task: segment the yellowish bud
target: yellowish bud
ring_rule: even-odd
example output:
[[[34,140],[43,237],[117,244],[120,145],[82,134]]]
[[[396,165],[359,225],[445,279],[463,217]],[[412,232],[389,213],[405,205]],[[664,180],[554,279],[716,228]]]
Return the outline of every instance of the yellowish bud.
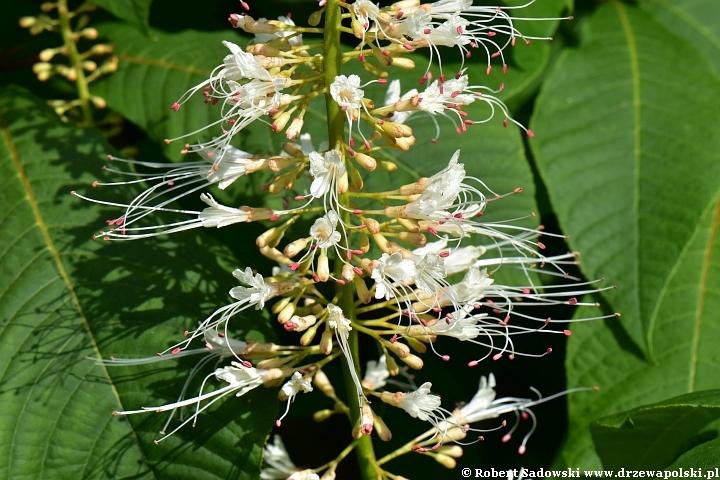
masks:
[[[458,465],[455,459],[449,456],[442,454],[435,454],[431,456],[433,456],[438,463],[449,469],[453,469]]]
[[[352,265],[348,264],[344,264],[342,269],[341,276],[343,280],[347,282],[351,282],[354,280],[355,276],[355,272]]]
[[[387,343],[386,347],[394,353],[400,358],[403,359],[411,355],[409,347],[405,344],[398,341],[393,342],[395,343]]]
[[[299,158],[304,156],[304,154],[299,146],[292,143],[285,142],[287,143],[283,143],[282,148],[285,152],[293,157]]]
[[[414,338],[406,336],[404,339],[413,350],[421,354],[422,354],[426,353],[427,349],[426,345],[424,344],[420,341]]]
[[[367,227],[367,229],[370,233],[375,234],[376,234],[380,232],[380,223],[376,220],[372,218],[367,218],[364,223]]]
[[[267,247],[261,247],[259,250],[262,255],[278,263],[287,265],[293,262],[292,261],[275,248]]]
[[[386,361],[388,370],[391,376],[397,376],[399,373],[399,368],[394,358],[390,356],[386,356]]]
[[[457,445],[446,445],[439,448],[436,452],[455,458],[460,458],[463,454],[463,450],[461,446]]]
[[[363,180],[358,170],[351,165],[350,166],[349,170],[350,180],[350,187],[355,191],[361,191],[364,185]]]
[[[343,194],[347,192],[349,184],[348,183],[348,175],[346,170],[343,175],[338,178],[337,183],[338,194]]]
[[[333,335],[329,329],[323,332],[321,337],[320,348],[323,354],[328,355],[332,353]]]
[[[275,132],[279,132],[283,130],[290,119],[291,118],[291,114],[287,112],[283,112],[277,117],[271,125],[271,129]]]
[[[412,368],[416,370],[422,369],[424,364],[421,358],[416,356],[412,354],[410,354],[405,357],[400,357],[402,361]]]
[[[308,242],[308,238],[301,238],[292,242],[285,247],[284,252],[287,257],[292,258],[305,249]]]
[[[289,140],[294,141],[298,139],[302,129],[304,122],[303,118],[297,116],[291,123],[290,127],[286,130],[286,136]]]
[[[271,309],[272,313],[277,314],[284,308],[286,307],[291,300],[291,298],[289,297],[285,297],[280,300],[274,304],[273,305]]]
[[[19,20],[19,25],[23,28],[29,28],[33,26],[37,22],[37,18],[32,16],[24,16],[26,17],[21,17]]]
[[[283,359],[278,357],[274,357],[276,358],[271,358],[260,361],[255,368],[266,369],[279,368],[284,364]]]
[[[283,237],[285,230],[277,227],[273,227],[266,231],[256,238],[256,245],[261,248],[266,246],[275,247],[282,237]]]
[[[415,63],[412,59],[408,58],[400,57],[392,57],[392,65],[405,70],[411,70],[415,69]]]
[[[372,300],[372,296],[370,294],[363,278],[357,275],[354,280],[357,293],[358,297],[362,303],[367,304]]]
[[[313,384],[324,394],[329,397],[335,396],[335,390],[326,374],[322,370],[318,370],[313,378]]]
[[[308,328],[306,332],[301,336],[300,343],[302,346],[306,346],[310,344],[314,339],[317,332],[318,325],[316,324],[309,328]]]
[[[321,9],[321,10],[316,11],[311,14],[308,19],[308,24],[313,27],[319,25],[321,21],[324,10],[325,9]]]
[[[375,170],[377,166],[377,162],[374,158],[364,154],[356,152],[354,159],[358,164],[366,170],[371,172]]]
[[[386,442],[392,440],[392,435],[391,431],[387,426],[381,417],[375,415],[373,419],[374,427],[375,431],[380,439]]]
[[[362,63],[361,64],[362,68],[369,73],[379,78],[388,78],[388,72],[382,69],[373,63],[367,61]],[[374,107],[367,107],[369,108],[375,108]]]
[[[317,273],[318,277],[321,282],[326,282],[329,278],[329,265],[328,258],[327,254],[323,248],[320,254],[318,259],[317,266]]]
[[[397,166],[396,164],[390,161],[382,160],[378,164],[381,169],[388,172],[392,172],[396,171],[398,167]]]
[[[278,315],[278,321],[283,325],[290,321],[294,314],[296,307],[294,303],[290,303],[282,309]]]

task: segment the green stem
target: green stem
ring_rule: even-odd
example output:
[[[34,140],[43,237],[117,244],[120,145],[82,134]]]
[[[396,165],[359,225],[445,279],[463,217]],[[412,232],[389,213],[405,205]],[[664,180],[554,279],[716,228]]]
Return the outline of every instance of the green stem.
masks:
[[[327,0],[325,15],[325,28],[323,65],[326,89],[325,94],[328,129],[328,139],[330,148],[336,148],[342,151],[345,122],[345,117],[340,107],[331,97],[329,87],[340,73],[342,54],[340,49],[341,11],[338,0]],[[379,478],[379,472],[376,466],[375,454],[370,436],[364,435],[357,441],[356,450],[362,478],[366,480],[372,480]],[[343,372],[350,412],[351,426],[360,420],[360,408],[356,400],[357,395],[350,371],[351,366],[345,361]],[[354,296],[352,282],[345,285],[337,285],[337,294],[340,298],[339,305],[347,318],[354,322],[356,317],[355,313]],[[359,365],[359,358],[358,335],[357,330],[352,329],[348,340],[353,362],[355,366]],[[347,194],[340,195],[340,201],[344,206],[349,207],[349,198]],[[335,266],[336,277],[340,277],[342,262],[338,259]],[[342,212],[344,222],[349,223],[349,212]]]
[[[93,126],[93,121],[91,102],[91,97],[87,80],[85,76],[77,46],[75,42],[72,38],[72,28],[70,22],[69,10],[67,4],[67,0],[58,0],[57,5],[59,16],[60,29],[65,47],[67,48],[70,65],[75,71],[76,77],[75,81],[82,112],[82,126]]]

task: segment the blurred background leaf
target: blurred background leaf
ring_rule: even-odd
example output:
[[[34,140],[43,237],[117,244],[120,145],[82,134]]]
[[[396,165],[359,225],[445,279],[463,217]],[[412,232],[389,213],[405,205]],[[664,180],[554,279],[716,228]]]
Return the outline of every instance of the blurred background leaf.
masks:
[[[0,253],[2,257],[0,355],[3,371],[0,381],[0,430],[7,453],[0,461],[0,477],[9,478],[65,479],[70,478],[258,478],[262,447],[277,410],[274,390],[260,389],[239,399],[230,396],[222,405],[201,416],[195,429],[186,428],[157,445],[153,444],[166,416],[153,414],[114,418],[111,411],[174,402],[196,358],[173,359],[161,364],[120,368],[98,366],[82,356],[154,357],[214,309],[229,302],[227,291],[236,284],[229,271],[239,265],[228,249],[197,231],[176,238],[135,244],[91,242],[92,225],[118,214],[68,195],[72,188],[87,193],[107,146],[97,132],[64,125],[42,101],[23,90],[10,87],[0,93],[0,165],[3,181],[0,203],[6,207],[0,221]],[[255,312],[247,318],[238,317],[233,326],[260,341],[269,331],[266,316]],[[118,191],[115,200],[128,199],[129,192]],[[197,380],[188,391],[194,394],[199,386]]]
[[[135,27],[147,35],[150,35],[149,21],[150,9],[153,0],[92,0],[93,3],[108,11],[118,18]]]
[[[633,470],[649,469],[660,470],[668,466],[698,442],[695,436],[701,429],[720,416],[720,390],[707,390],[676,397],[656,404],[641,406],[630,411],[598,419],[590,425],[596,451],[601,459],[604,469],[617,471],[623,468]]]
[[[631,6],[615,1],[599,7],[585,25],[580,48],[565,50],[539,94],[531,126],[538,136],[531,144],[549,196],[564,232],[570,236],[570,246],[584,253],[582,271],[590,278],[607,277],[622,287],[603,294],[614,310],[622,313],[621,323],[634,342],[654,359],[652,336],[656,324],[664,314],[660,307],[669,277],[676,271],[680,254],[690,239],[707,204],[720,191],[720,132],[714,127],[720,120],[720,83],[704,57],[691,44],[673,36],[647,14]]]

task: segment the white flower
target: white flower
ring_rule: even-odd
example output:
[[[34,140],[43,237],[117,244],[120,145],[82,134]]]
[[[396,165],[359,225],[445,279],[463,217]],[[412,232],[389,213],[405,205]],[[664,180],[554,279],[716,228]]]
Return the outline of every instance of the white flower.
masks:
[[[254,39],[257,44],[267,43],[276,38],[282,38],[291,36],[295,33],[291,30],[281,30],[271,34],[256,33]],[[291,37],[288,41],[289,44],[293,46],[299,46],[303,44],[302,35],[297,34]],[[278,20],[286,25],[295,26],[294,22],[291,18],[284,16],[279,16]],[[259,17],[258,22],[265,22],[267,19]]]
[[[311,152],[309,157],[310,161],[310,173],[314,178],[310,187],[312,198],[318,198],[323,197],[328,193],[335,194],[337,179],[343,175],[346,171],[339,152],[333,149],[328,151],[322,156],[316,152]]]
[[[451,250],[449,255],[443,259],[447,275],[451,275],[465,271],[472,267],[476,260],[486,252],[486,248],[483,246],[467,246]]]
[[[233,276],[249,287],[235,287],[230,290],[230,295],[234,298],[243,302],[247,301],[251,305],[255,305],[256,310],[260,310],[264,308],[264,303],[278,293],[278,286],[267,284],[264,280],[263,276],[257,273],[253,276],[252,270],[249,266],[244,271],[239,269],[233,270]]]
[[[380,356],[379,361],[369,360],[367,363],[365,376],[361,382],[363,386],[369,390],[377,390],[385,386],[390,374],[388,369],[385,355],[384,354]]]
[[[488,408],[495,399],[496,393],[494,390],[496,383],[494,375],[491,372],[488,377],[482,376],[480,382],[478,390],[469,403],[463,406],[460,410],[460,414],[455,416],[465,421],[462,423],[473,423],[488,418],[494,418],[498,415],[494,413],[489,413]]]
[[[385,298],[387,300],[397,296],[396,290],[393,286],[393,283],[413,279],[417,271],[416,265],[411,259],[404,259],[398,251],[392,254],[384,253],[378,261],[378,265],[371,271],[371,277],[376,283],[375,299]]]
[[[328,316],[328,325],[333,332],[340,348],[344,355],[350,371],[353,381],[355,385],[358,398],[358,404],[361,405],[363,401],[368,401],[363,392],[361,383],[356,373],[356,369],[348,341],[350,331],[352,330],[351,321],[345,317],[341,308],[329,302],[327,306]]]
[[[459,153],[458,149],[451,159],[448,166],[444,169],[430,178],[424,191],[419,198],[408,204],[406,208],[406,213],[412,218],[438,220],[443,220],[451,214],[447,211],[456,201],[462,190],[462,182],[465,176],[465,170],[463,164],[458,163]]]
[[[219,380],[229,384],[209,393],[201,394],[193,398],[155,407],[144,407],[140,410],[126,411],[114,411],[113,415],[127,415],[140,413],[174,411],[179,408],[195,404],[197,406],[193,414],[172,431],[154,442],[158,443],[176,432],[191,421],[195,425],[198,415],[219,399],[233,393],[237,397],[241,396],[265,382],[272,379],[273,375],[278,375],[268,370],[255,369],[233,361],[232,365],[217,369],[211,374],[206,377],[204,383],[213,376]],[[201,407],[201,402],[212,399]]]
[[[459,12],[468,10],[472,6],[473,0],[440,0],[426,5],[430,8],[430,12],[433,16],[441,14],[455,14]]]
[[[310,234],[318,248],[325,249],[337,245],[341,238],[341,234],[336,229],[339,219],[339,217],[334,210],[329,210],[327,214],[317,219],[312,226],[310,230]]]
[[[396,29],[397,32],[414,40],[421,40],[426,33],[425,32],[431,29],[432,16],[424,10],[416,10],[406,17],[401,24],[398,25]]]
[[[204,193],[200,195],[200,199],[209,206],[200,212],[198,217],[203,227],[209,228],[214,227],[219,228],[238,223],[243,223],[249,221],[249,213],[241,209],[229,207],[220,204],[209,194]]]
[[[453,320],[449,322],[443,320],[439,320],[430,327],[434,334],[442,335],[456,338],[461,341],[468,341],[474,339],[484,332],[484,328],[477,324],[487,316],[486,314],[479,314],[470,316],[465,309],[460,309],[453,312]]]
[[[438,424],[438,413],[440,410],[441,401],[440,397],[431,393],[432,384],[429,381],[421,385],[416,391],[403,394],[398,401],[398,406],[407,412],[410,416],[425,421],[429,421],[434,424]]]
[[[224,70],[218,73],[218,79],[239,81],[245,79],[253,79],[264,80],[272,82],[273,80],[269,72],[264,68],[253,54],[246,52],[239,46],[231,42],[223,41],[222,43],[232,52],[224,58]]]
[[[471,268],[466,274],[462,281],[452,286],[455,296],[459,302],[468,303],[473,303],[477,302],[483,298],[488,288],[493,284],[494,280],[488,276],[487,269]]]
[[[348,76],[342,75],[338,75],[330,86],[330,92],[332,97],[339,105],[345,109],[350,109],[355,110],[361,108],[364,96],[364,92],[360,87],[361,78],[355,74]]]
[[[431,29],[430,34],[424,34],[423,37],[429,44],[446,46],[450,47],[455,46],[463,46],[468,44],[473,40],[473,36],[465,33],[469,22],[464,18],[458,15],[453,15],[438,27]]]
[[[376,21],[379,13],[379,7],[369,0],[356,0],[353,6],[353,10],[358,20],[363,26],[366,31],[369,29],[369,20]]]
[[[418,289],[427,294],[432,295],[436,294],[447,283],[443,280],[446,276],[443,259],[437,254],[433,253],[429,253],[419,258],[421,259],[416,262],[416,272],[414,279],[416,285]]]
[[[261,480],[286,480],[297,468],[290,458],[288,453],[279,435],[275,434],[273,438],[273,443],[268,442],[265,446],[263,457],[263,461],[265,465],[261,472],[260,476]]]
[[[287,396],[287,404],[286,409],[282,416],[276,421],[276,425],[280,426],[281,422],[289,412],[290,405],[294,400],[296,395],[301,392],[307,393],[311,392],[313,388],[309,380],[305,379],[300,372],[294,372],[291,378],[282,386],[281,390],[284,395]]]

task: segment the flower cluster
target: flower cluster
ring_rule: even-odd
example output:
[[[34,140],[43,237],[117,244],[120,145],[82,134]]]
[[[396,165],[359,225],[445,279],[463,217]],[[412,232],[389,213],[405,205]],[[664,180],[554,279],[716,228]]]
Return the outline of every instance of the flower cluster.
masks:
[[[443,0],[427,4],[404,0],[384,9],[366,0],[350,4],[331,0],[310,17],[310,27],[300,27],[287,17],[267,21],[240,14],[230,15],[231,25],[256,36],[246,48],[224,41],[229,53],[207,79],[191,89],[170,107],[175,111],[199,96],[217,113],[217,120],[203,128],[213,139],[183,146],[182,153],[201,156],[200,160],[170,164],[108,158],[131,169],[106,168],[110,174],[132,176],[130,181],[94,182],[93,187],[150,184],[127,204],[75,195],[125,210],[96,236],[110,240],[138,239],[196,228],[244,227],[238,224],[261,222],[268,228],[256,240],[260,253],[280,265],[266,276],[248,267],[231,272],[240,284],[229,290],[231,299],[153,358],[94,360],[110,366],[160,362],[203,353],[174,403],[114,413],[172,412],[158,442],[199,418],[212,404],[232,394],[240,397],[260,385],[279,387],[278,397],[287,404],[275,423],[279,428],[297,395],[318,390],[333,402],[333,408],[317,411],[316,421],[338,413],[349,416],[355,440],[372,434],[389,441],[392,434],[371,404],[385,402],[432,426],[429,431],[373,465],[379,473],[391,458],[413,451],[430,455],[451,468],[468,433],[488,431],[470,425],[510,414],[534,421],[517,450],[522,455],[536,421],[530,407],[548,399],[495,398],[495,377],[482,377],[478,392],[468,404],[453,411],[443,408],[429,381],[417,386],[407,369],[422,370],[428,349],[448,363],[449,339],[475,344],[478,354],[462,362],[473,368],[483,360],[546,355],[550,349],[527,352],[516,349],[515,336],[537,333],[570,335],[563,325],[571,320],[548,318],[542,307],[595,305],[581,300],[584,295],[614,287],[579,281],[567,273],[568,266],[576,264],[576,253],[545,255],[541,235],[551,235],[524,220],[486,221],[484,215],[502,199],[522,192],[521,187],[499,195],[465,170],[472,153],[455,151],[435,173],[387,191],[372,183],[377,168],[392,173],[398,166],[380,156],[384,149],[409,150],[417,141],[408,123],[418,114],[449,118],[461,134],[472,124],[487,122],[499,111],[506,126],[512,119],[505,105],[484,85],[473,85],[466,70],[432,80],[429,66],[421,78],[424,90],[402,92],[399,80],[387,81],[387,67],[414,68],[409,52],[426,47],[442,71],[439,47],[457,47],[466,59],[474,48],[486,53],[489,73],[492,58],[500,57],[505,70],[504,49],[530,39],[514,27],[514,8],[473,6],[471,0]],[[245,342],[232,338],[239,328],[232,319],[243,311],[269,309],[285,331],[297,334],[297,345]],[[220,204],[206,188],[228,189],[249,175],[263,175],[267,192],[283,199],[266,205],[232,207]],[[229,144],[236,134],[253,122],[266,122],[274,132],[284,131],[288,141],[279,152],[249,153]],[[266,449],[264,478],[319,479],[315,470],[295,467],[278,436]],[[303,128],[310,101],[325,98],[329,137],[316,148]],[[339,399],[323,368],[338,357],[343,360],[351,398]],[[375,343],[381,354],[361,375],[358,342],[360,335]],[[354,50],[338,54],[343,16],[361,42]],[[373,79],[364,82],[358,75],[342,75],[340,64],[357,59]],[[383,105],[377,108],[364,89],[373,84],[388,84]],[[523,284],[505,285],[495,274],[499,269],[520,271]],[[334,479],[336,464],[361,443],[353,441],[336,460],[324,466],[323,479]],[[214,370],[206,374],[195,397],[187,395],[195,376],[214,360]],[[177,201],[186,196],[197,196],[206,206],[195,211],[177,207]],[[176,411],[193,406],[195,412],[166,434]],[[562,278],[570,283],[542,286],[538,277]],[[304,37],[324,34],[324,43],[304,45]],[[477,102],[491,107],[484,117],[471,110]],[[502,439],[509,442],[518,425],[516,421]],[[323,14],[328,18],[324,28],[316,28]],[[506,429],[504,419],[489,430]],[[360,125],[373,131],[367,136]]]

